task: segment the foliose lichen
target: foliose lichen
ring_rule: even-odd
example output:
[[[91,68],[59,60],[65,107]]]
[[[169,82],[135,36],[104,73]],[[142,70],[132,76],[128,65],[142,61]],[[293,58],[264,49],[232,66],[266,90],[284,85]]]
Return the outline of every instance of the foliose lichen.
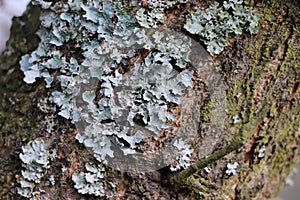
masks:
[[[17,188],[19,194],[24,197],[31,198],[36,183],[39,183],[41,178],[47,173],[47,169],[49,169],[50,165],[50,161],[54,159],[56,155],[55,150],[51,152],[49,152],[46,148],[46,146],[43,140],[39,139],[34,139],[36,140],[31,141],[26,145],[22,147],[22,152],[19,156],[22,161],[22,165],[24,169],[21,173],[22,173],[22,175],[18,181],[19,181],[20,185],[21,186]]]
[[[193,150],[190,145],[186,144],[182,139],[178,139],[180,140],[175,141],[173,145],[177,148],[180,153],[181,154],[177,156],[176,161],[177,159],[177,164],[170,167],[171,171],[176,171],[182,168],[186,168],[191,165],[190,160],[190,158],[193,152]]]
[[[229,0],[227,1],[223,1],[223,5],[220,7],[218,2],[211,4],[207,9],[203,10],[198,10],[194,12],[191,12],[187,18],[187,22],[183,27],[192,34],[196,34],[200,36],[202,41],[207,45],[207,50],[211,55],[218,54],[223,50],[227,42],[232,36],[242,34],[244,29],[252,34],[258,33],[258,24],[259,16],[250,8],[243,6],[243,0]]]
[[[187,3],[189,1],[187,0],[171,0],[167,1],[163,0],[147,0],[147,4],[148,8],[155,10],[159,10],[163,11],[167,9],[169,9],[176,6],[177,4],[177,6],[181,4]]]
[[[102,165],[107,164],[109,159],[114,158],[118,152],[122,152],[122,156],[132,155],[144,150],[146,154],[150,152],[143,149],[142,141],[151,136],[155,136],[172,127],[180,118],[180,113],[172,112],[171,106],[185,108],[193,105],[182,101],[184,94],[189,101],[196,96],[185,95],[192,89],[194,83],[193,78],[198,71],[188,66],[191,49],[191,38],[162,29],[155,29],[159,24],[164,22],[164,10],[188,1],[183,0],[175,1],[147,1],[148,10],[139,6],[134,16],[123,9],[120,1],[93,1],[71,0],[60,2],[48,2],[41,0],[35,0],[31,2],[38,5],[43,9],[40,17],[41,27],[38,33],[41,40],[36,50],[29,54],[24,55],[20,61],[21,69],[24,73],[24,82],[31,84],[38,79],[44,79],[47,88],[51,88],[51,96],[43,102],[53,103],[57,106],[58,114],[74,123],[79,132],[75,138],[85,145],[99,162],[97,165],[86,164],[87,173],[75,173],[72,178],[79,192],[85,194],[93,194],[97,196],[106,196],[102,182]],[[249,32],[254,33],[257,27],[257,18],[250,9],[243,7],[240,1],[223,2],[223,8],[218,8],[218,4],[214,4],[205,12],[200,11],[192,12],[185,27],[190,33],[203,35],[208,46],[208,50],[211,54],[218,53],[224,48],[225,42],[232,33],[241,33],[240,29],[250,23]],[[192,147],[185,140],[186,138],[173,140],[172,144],[174,161],[168,163],[173,171],[188,167],[191,163]],[[32,190],[30,180],[23,179],[23,188],[31,188],[25,192],[19,191],[26,196]],[[54,83],[58,83],[60,87],[53,87]],[[40,169],[47,169],[48,163]],[[188,109],[184,114],[188,113],[192,109]]]
[[[237,173],[236,169],[238,168],[239,164],[236,162],[232,163],[234,164],[228,163],[227,164],[227,170],[224,172],[228,175],[235,175],[236,177]]]
[[[142,27],[149,28],[157,28],[159,24],[163,24],[165,18],[164,11],[171,8],[175,7],[188,2],[187,0],[173,0],[169,1],[159,0],[148,0],[146,4],[147,4],[147,9],[143,8],[139,9],[136,14],[136,18],[138,22]]]
[[[85,166],[87,172],[86,173],[82,172],[78,173],[74,173],[72,176],[72,180],[74,181],[75,185],[74,187],[78,190],[79,193],[84,194],[88,194],[98,196],[108,196],[105,192],[102,179],[104,177],[103,173],[103,169],[104,170],[102,165],[94,166],[93,164],[87,163]]]
[[[135,153],[136,145],[151,134],[157,134],[161,131],[170,127],[170,121],[175,120],[176,116],[168,111],[168,105],[172,103],[178,105],[182,104],[180,98],[193,84],[192,79],[194,72],[186,67],[190,50],[190,40],[186,37],[181,37],[158,30],[139,28],[136,21],[141,22],[140,9],[134,18],[122,10],[120,2],[102,1],[104,2],[92,1],[84,2],[76,0],[70,0],[58,8],[54,3],[39,1],[32,1],[45,9],[41,15],[42,29],[38,32],[41,41],[37,49],[29,55],[24,55],[20,62],[21,68],[25,76],[24,81],[28,83],[34,83],[37,78],[43,78],[48,89],[52,86],[53,81],[59,82],[61,89],[53,91],[49,100],[57,105],[60,110],[58,114],[76,124],[84,125],[79,128],[80,132],[76,138],[87,147],[91,148],[96,159],[107,164],[107,156],[114,157],[114,152],[111,148],[113,144],[123,151],[124,155]],[[74,56],[68,52],[63,52],[60,48],[69,44],[72,43],[72,47],[82,55]],[[149,6],[162,9],[174,6],[176,2],[168,3],[164,6],[149,2]],[[140,56],[140,49],[147,51],[147,55],[137,61],[133,64],[129,64],[130,60]],[[146,134],[137,127],[139,122],[150,132]],[[128,65],[132,68],[127,72],[122,72],[122,67]],[[173,60],[180,71],[174,68]],[[155,24],[149,24],[149,27],[156,27]]]

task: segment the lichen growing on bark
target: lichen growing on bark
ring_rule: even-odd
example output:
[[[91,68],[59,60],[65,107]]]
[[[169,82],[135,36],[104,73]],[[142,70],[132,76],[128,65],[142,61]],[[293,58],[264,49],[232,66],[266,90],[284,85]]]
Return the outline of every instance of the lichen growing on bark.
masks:
[[[197,198],[216,199],[240,199],[255,198],[264,199],[275,195],[278,187],[274,182],[280,182],[293,164],[299,154],[297,147],[299,143],[299,128],[297,122],[299,115],[297,111],[299,107],[299,92],[297,80],[299,80],[298,65],[299,49],[295,48],[299,42],[299,31],[296,26],[300,21],[292,14],[297,12],[298,8],[288,3],[261,3],[251,1],[251,5],[261,12],[263,29],[254,38],[247,34],[232,38],[222,54],[217,57],[218,64],[227,87],[226,92],[227,113],[220,124],[228,131],[227,135],[213,147],[207,158],[203,159],[195,173],[188,181],[189,185],[186,193],[168,186],[170,177],[177,177],[167,169],[139,174],[129,173],[122,173],[109,169],[105,169],[103,183],[114,183],[114,187],[110,185],[103,185],[108,193],[120,198],[131,199],[175,198],[180,199],[188,198],[192,199],[191,193]],[[84,164],[95,160],[75,139],[77,133],[73,126],[64,118],[57,116],[53,132],[44,130],[39,123],[45,117],[36,108],[37,99],[49,95],[43,82],[39,80],[34,86],[25,85],[20,82],[22,75],[18,71],[17,63],[22,55],[34,50],[26,41],[16,40],[18,48],[10,41],[11,55],[18,55],[10,60],[10,54],[1,57],[1,72],[7,73],[1,83],[10,80],[9,90],[3,90],[1,101],[1,129],[2,137],[6,139],[1,147],[0,165],[5,170],[0,172],[3,188],[0,195],[7,197],[13,195],[16,184],[14,176],[20,172],[20,162],[11,162],[18,159],[18,154],[22,145],[37,137],[46,136],[51,144],[58,150],[58,160],[54,162],[49,173],[60,186],[49,187],[48,181],[50,177],[46,177],[37,188],[45,191],[40,194],[42,198],[50,198],[61,197],[75,199],[86,198],[77,193],[72,188],[74,184],[71,179],[72,174],[85,171]],[[205,130],[210,130],[204,125],[211,120],[217,120],[221,118],[213,118],[218,109],[211,110],[216,104],[208,98],[203,98],[208,92],[199,92],[198,97],[207,101],[196,108],[192,113],[200,112],[201,122],[199,137],[191,144],[193,148],[197,149],[201,143],[200,137],[205,138]],[[166,26],[175,15],[179,19],[185,19],[186,9],[194,10],[194,6],[202,7],[194,2],[173,7],[166,11]],[[236,177],[224,175],[227,163],[239,162],[240,166]],[[71,52],[79,61],[83,61],[79,49],[72,49],[73,40],[66,47],[66,52]],[[265,155],[262,159],[257,157],[261,145],[265,145]],[[233,125],[232,116],[238,116],[240,121]],[[8,72],[7,68],[14,68],[13,77]],[[217,105],[223,105],[222,100],[216,99]],[[287,12],[286,7],[296,9]],[[212,170],[200,170],[206,166]],[[176,185],[182,187],[185,180]],[[8,174],[6,168],[12,169]],[[293,162],[288,163],[286,157]],[[25,28],[33,33],[36,31]],[[68,15],[62,17],[68,20]],[[34,111],[26,114],[27,110]],[[133,9],[131,13],[137,11]]]

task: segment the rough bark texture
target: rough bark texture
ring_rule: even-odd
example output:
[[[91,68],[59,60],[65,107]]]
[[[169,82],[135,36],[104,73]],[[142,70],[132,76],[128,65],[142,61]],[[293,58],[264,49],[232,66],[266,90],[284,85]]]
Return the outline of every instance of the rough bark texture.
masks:
[[[222,77],[226,86],[227,108],[230,116],[237,114],[242,122],[233,125],[230,119],[226,119],[225,128],[231,133],[213,153],[192,167],[179,173],[171,173],[166,169],[154,172],[139,174],[121,173],[108,168],[105,179],[114,181],[118,188],[110,188],[116,196],[112,199],[242,199],[268,199],[276,196],[280,190],[287,175],[298,160],[300,153],[300,91],[299,87],[300,73],[300,7],[298,1],[247,1],[261,14],[260,29],[259,34],[252,36],[245,34],[233,38],[226,49],[214,59],[221,69]],[[30,6],[23,17],[15,18],[6,50],[0,57],[0,169],[0,199],[21,199],[16,193],[17,180],[21,170],[21,162],[18,157],[22,145],[37,137],[45,137],[52,141],[50,145],[58,150],[58,158],[53,163],[46,176],[37,187],[36,191],[41,190],[37,199],[98,199],[91,196],[85,196],[78,194],[71,179],[71,174],[82,168],[85,161],[94,159],[85,148],[77,143],[75,138],[76,132],[73,126],[66,120],[60,117],[55,118],[55,131],[50,135],[46,133],[45,126],[43,122],[45,114],[37,109],[37,99],[48,94],[42,81],[29,85],[25,84],[18,63],[22,55],[33,50],[39,42],[35,33],[39,25],[39,8]],[[240,162],[238,176],[229,176],[224,173],[227,163]],[[174,19],[170,18],[168,23],[172,28],[181,24],[176,22],[189,6],[175,12],[179,17]],[[204,116],[203,121],[212,119],[208,106],[198,113]],[[50,186],[47,179],[52,173],[57,180],[55,186]],[[264,158],[258,158],[258,150],[263,144],[265,148],[265,154]],[[211,167],[210,173],[205,173],[204,167]],[[61,166],[67,166],[67,171],[61,172]]]

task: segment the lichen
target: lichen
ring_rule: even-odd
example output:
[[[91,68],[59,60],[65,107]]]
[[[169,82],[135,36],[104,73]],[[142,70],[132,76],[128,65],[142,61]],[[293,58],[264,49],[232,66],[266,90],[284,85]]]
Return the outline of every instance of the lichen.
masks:
[[[205,10],[198,10],[194,12],[191,12],[184,27],[186,30],[193,34],[196,34],[200,36],[202,41],[207,45],[207,49],[211,55],[218,54],[224,49],[227,44],[227,42],[233,35],[237,35],[242,34],[243,30],[247,30],[252,34],[258,33],[258,22],[259,18],[257,14],[250,8],[243,6],[243,0],[230,0],[223,2],[223,6],[219,6],[219,3],[216,2],[212,4]]]
[[[102,182],[103,174],[103,169],[102,165],[94,166],[92,164],[86,163],[85,167],[87,171],[86,173],[82,172],[78,173],[74,173],[72,176],[72,180],[74,181],[75,185],[74,187],[78,190],[79,193],[84,194],[88,194],[98,196],[109,196],[105,194],[105,192],[104,187]]]
[[[20,186],[18,189],[18,194],[19,194],[24,197],[31,198],[33,193],[34,188],[36,183],[39,183],[41,178],[45,175],[47,171],[50,167],[50,160],[54,159],[56,155],[55,151],[51,152],[49,152],[46,148],[46,146],[43,140],[39,139],[34,139],[36,140],[31,141],[26,145],[22,147],[22,152],[19,156],[23,163],[22,165],[24,169],[23,171],[22,169],[22,175],[19,180]]]
[[[78,132],[76,139],[91,151],[93,155],[100,164],[93,168],[101,171],[98,166],[115,162],[118,170],[129,170],[130,166],[141,171],[157,169],[169,165],[173,171],[188,167],[197,156],[191,144],[198,130],[199,122],[199,110],[195,109],[199,102],[197,94],[193,89],[199,84],[194,80],[199,80],[199,73],[204,72],[209,74],[207,83],[209,87],[218,86],[214,75],[209,73],[212,69],[198,69],[206,65],[208,54],[198,51],[204,59],[197,54],[197,64],[192,63],[191,54],[196,48],[191,38],[179,33],[163,29],[157,29],[164,21],[164,11],[187,1],[147,1],[148,9],[140,6],[130,13],[125,11],[120,1],[89,1],[71,0],[63,2],[47,2],[40,0],[36,0],[32,2],[40,6],[43,10],[41,16],[41,29],[37,32],[41,40],[36,50],[29,54],[24,55],[20,61],[21,69],[25,75],[24,80],[27,84],[32,84],[38,79],[43,79],[51,95],[45,102],[55,103],[59,115],[75,124]],[[225,34],[225,39],[214,35],[209,38],[218,38],[218,42],[207,43],[209,52],[220,53],[231,33],[241,34],[240,28],[250,22],[250,32],[255,32],[257,18],[251,10],[243,7],[240,2],[230,1],[224,3],[222,8],[218,8],[218,4],[213,4],[206,13],[208,18],[217,26],[221,18],[225,20],[221,26],[223,31],[227,30],[225,18],[231,19],[235,27],[226,32],[219,33],[219,29],[214,31],[220,34]],[[96,180],[86,179],[84,172],[73,174],[73,180],[79,192],[104,196],[104,188],[100,185],[97,189],[87,185]],[[169,134],[170,146],[166,145],[157,151],[155,145],[143,145],[147,139],[156,137],[173,131],[177,134]],[[193,23],[201,23],[200,11],[192,14],[184,27],[192,33],[200,34],[199,27]],[[224,105],[224,91],[217,91],[215,100]],[[212,139],[216,137],[213,133],[224,127],[213,128],[209,130]],[[207,151],[198,153],[201,155],[211,151],[213,147],[207,147]],[[215,118],[216,122],[224,112],[219,112]],[[206,33],[211,31],[210,27],[202,27]],[[194,120],[190,120],[186,115],[192,115]],[[48,128],[50,133],[53,125],[49,124]],[[103,181],[101,177],[97,177],[97,182]],[[216,15],[217,11],[221,11],[222,16]],[[141,163],[145,164],[144,169],[140,168]],[[154,164],[154,168],[145,165]],[[135,157],[141,160],[138,164]],[[122,167],[119,162],[125,163]],[[249,13],[249,19],[245,17]],[[217,108],[211,112],[217,112]],[[234,15],[230,15],[230,10]]]
[[[44,9],[40,17],[42,28],[38,31],[41,41],[36,50],[23,56],[20,62],[21,68],[25,76],[24,81],[32,85],[39,77],[44,80],[47,88],[52,89],[51,96],[45,101],[56,104],[59,115],[73,122],[79,131],[76,137],[78,141],[91,150],[94,156],[99,162],[107,164],[110,159],[116,157],[116,148],[120,150],[124,156],[135,154],[142,149],[140,143],[150,136],[154,136],[171,127],[179,117],[169,111],[169,105],[173,104],[179,107],[182,103],[182,98],[193,86],[193,76],[198,72],[187,66],[192,45],[191,39],[181,34],[162,29],[154,30],[156,23],[146,25],[152,29],[139,28],[138,24],[141,20],[140,9],[134,17],[124,11],[120,2],[106,1],[102,2],[90,1],[86,2],[76,1],[68,1],[58,6],[54,3],[39,1],[32,1]],[[185,158],[180,163],[180,168],[188,166],[189,159]],[[161,11],[175,5],[175,2],[163,7],[159,6]],[[54,88],[53,83],[59,83],[60,89]],[[50,133],[54,124],[47,124]],[[68,52],[64,51],[65,46],[72,49]],[[148,6],[157,7],[152,2]],[[71,54],[76,51],[77,57]],[[130,60],[137,60],[133,64]],[[45,109],[41,103],[41,109]],[[177,146],[172,147],[176,150]]]
[[[234,164],[228,163],[227,164],[227,170],[224,172],[228,175],[237,175],[237,173],[236,169],[238,168],[239,164],[236,162],[232,163]]]

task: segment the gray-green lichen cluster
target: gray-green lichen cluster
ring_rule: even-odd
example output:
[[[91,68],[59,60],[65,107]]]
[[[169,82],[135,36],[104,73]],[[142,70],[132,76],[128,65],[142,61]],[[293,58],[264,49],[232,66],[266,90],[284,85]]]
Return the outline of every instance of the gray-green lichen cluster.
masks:
[[[235,34],[237,35],[242,34],[243,30],[247,30],[252,34],[257,33],[258,29],[258,22],[259,18],[257,14],[252,11],[252,9],[243,6],[243,0],[230,0],[223,2],[223,6],[219,6],[217,2],[212,4],[205,10],[199,10],[195,12],[191,12],[187,19],[187,23],[183,26],[186,30],[193,34],[198,34],[207,46],[207,50],[211,55],[218,54],[222,51],[227,44],[228,39]]]
[[[160,24],[164,23],[164,18],[165,18],[164,14],[164,10],[169,9],[177,5],[178,5],[189,2],[186,0],[170,0],[172,1],[157,0],[151,1],[153,0],[148,0],[147,2],[147,6],[149,10],[148,9],[147,12],[145,8],[141,8],[138,10],[136,14],[136,18],[138,22],[142,27],[149,28],[157,28],[158,24]]]
[[[76,124],[81,133],[77,135],[77,139],[87,147],[91,148],[96,159],[107,164],[107,156],[114,157],[114,152],[111,148],[112,144],[123,151],[124,155],[135,153],[136,145],[150,135],[143,132],[142,128],[154,135],[165,129],[170,127],[169,122],[176,119],[176,116],[168,111],[168,104],[172,103],[180,105],[180,98],[193,84],[192,77],[194,72],[186,68],[191,42],[187,37],[180,37],[167,31],[138,28],[136,19],[123,11],[120,3],[107,1],[99,2],[93,2],[69,1],[59,8],[54,5],[40,1],[35,1],[45,9],[41,17],[41,23],[43,27],[39,32],[41,41],[37,49],[29,55],[24,55],[20,61],[21,69],[25,75],[24,82],[33,83],[35,79],[41,77],[46,83],[46,87],[51,87],[53,81],[59,82],[61,90],[53,91],[50,100],[60,108],[59,114]],[[139,55],[141,49],[148,51],[148,55],[141,59],[136,61],[128,73],[120,72],[121,67],[128,65],[129,60]],[[71,43],[76,52],[81,52],[80,56],[67,55],[62,49]],[[139,129],[135,119],[139,117],[143,127]],[[181,71],[173,69],[172,60]],[[82,56],[82,61],[77,60]],[[101,99],[96,100],[101,95]]]
[[[150,9],[163,11],[167,9],[169,9],[177,5],[184,4],[182,3],[186,3],[189,1],[187,0],[171,0],[167,1],[163,0],[147,0],[147,7]]]
[[[104,170],[101,164],[94,166],[93,164],[87,163],[85,166],[87,172],[86,173],[82,172],[78,173],[74,173],[72,176],[72,180],[76,183],[74,187],[78,190],[79,193],[86,194],[92,194],[96,196],[108,196],[105,192],[103,184],[102,178],[104,178],[103,172]]]
[[[180,169],[182,168],[180,167],[187,168],[189,165],[190,167],[190,159],[191,155],[193,152],[193,150],[190,145],[186,144],[182,139],[178,139],[180,140],[176,140],[173,144],[177,149],[180,153],[180,155],[178,155],[176,159],[179,162],[177,163],[179,164],[170,166],[170,168],[172,171],[176,171]]]
[[[197,70],[188,67],[192,45],[191,39],[178,33],[162,29],[156,29],[160,23],[164,23],[164,10],[188,1],[147,1],[148,9],[139,8],[134,16],[124,11],[120,1],[93,1],[71,0],[60,2],[48,2],[41,0],[36,0],[32,3],[42,6],[41,27],[38,33],[41,40],[36,50],[22,57],[20,64],[25,76],[24,81],[30,84],[35,82],[37,78],[44,79],[47,88],[51,88],[51,96],[46,101],[56,104],[59,115],[74,123],[79,132],[76,137],[79,142],[84,144],[101,164],[97,165],[86,164],[87,173],[75,173],[72,178],[79,192],[85,194],[93,194],[97,196],[107,195],[101,182],[102,176],[102,164],[108,164],[109,160],[117,156],[117,152],[122,152],[121,156],[134,155],[143,150],[143,155],[147,155],[147,150],[141,145],[144,140],[172,127],[179,118],[178,113],[170,112],[170,105],[186,108],[193,105],[185,105],[182,99],[194,85],[193,76],[197,75]],[[226,24],[225,18],[233,18],[237,26],[245,26],[249,21],[252,26],[250,32],[254,31],[255,25],[245,18],[245,13],[239,16],[238,12],[245,12],[249,14],[250,10],[240,5],[235,5],[230,1],[223,4],[223,8],[217,8],[217,4],[213,4],[206,13],[207,18],[203,21],[201,12],[191,13],[191,17],[187,21],[185,28],[192,33],[202,34],[204,28],[204,33],[219,34],[210,38],[220,37],[212,49],[212,43],[207,43],[210,53],[219,53],[224,47],[223,42],[228,39],[232,31],[237,33],[239,27],[225,32]],[[185,140],[187,138],[172,140],[173,161],[166,161],[173,171],[188,167],[191,163],[191,157],[193,150]],[[220,10],[224,15],[221,23],[222,31],[206,29],[202,23],[217,27],[221,16],[215,17]],[[26,178],[21,182],[21,187],[30,189],[19,193],[27,197],[32,190],[30,180]],[[55,82],[59,84],[59,89],[53,87]],[[234,16],[228,14],[231,8]],[[48,166],[47,162],[46,166],[40,168],[45,170]],[[28,171],[34,175],[36,171]],[[256,19],[254,14],[250,18]]]
[[[22,175],[19,180],[20,186],[18,189],[18,194],[19,194],[24,197],[30,198],[32,197],[32,193],[36,183],[39,183],[41,178],[45,175],[50,166],[50,160],[54,159],[55,155],[56,157],[55,151],[51,153],[47,150],[44,141],[40,139],[36,139],[36,140],[31,141],[26,145],[22,147],[22,152],[19,156],[23,163],[22,164],[24,170],[22,170]]]

